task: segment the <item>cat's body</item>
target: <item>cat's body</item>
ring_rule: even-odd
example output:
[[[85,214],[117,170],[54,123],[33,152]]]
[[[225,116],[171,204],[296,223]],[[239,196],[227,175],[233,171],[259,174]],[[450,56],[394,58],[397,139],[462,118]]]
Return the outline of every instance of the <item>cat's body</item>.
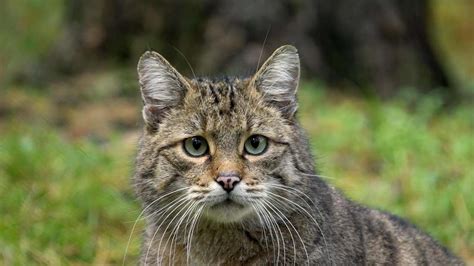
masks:
[[[245,79],[225,79],[217,80],[199,79],[189,80],[183,77],[159,54],[148,52],[141,58],[138,69],[145,107],[143,112],[146,128],[140,144],[134,181],[137,194],[144,204],[144,212],[147,220],[140,264],[243,265],[293,264],[326,265],[367,264],[371,265],[386,264],[412,265],[417,264],[456,265],[462,263],[448,251],[412,225],[393,215],[361,206],[349,200],[318,177],[306,138],[296,120],[296,92],[299,76],[299,60],[295,47],[285,46],[276,51],[255,76]]]

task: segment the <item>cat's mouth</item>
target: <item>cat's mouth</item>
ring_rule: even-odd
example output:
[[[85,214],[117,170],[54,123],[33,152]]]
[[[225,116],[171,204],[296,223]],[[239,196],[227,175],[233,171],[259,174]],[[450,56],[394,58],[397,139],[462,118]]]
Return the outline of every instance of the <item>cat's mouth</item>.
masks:
[[[234,207],[238,207],[242,208],[245,207],[241,204],[236,202],[229,198],[228,198],[224,200],[211,206],[211,208],[221,208]]]
[[[235,201],[230,198],[226,198],[226,199],[209,206],[205,212],[205,216],[215,221],[223,223],[227,223],[238,222],[249,213],[251,209],[244,205]]]

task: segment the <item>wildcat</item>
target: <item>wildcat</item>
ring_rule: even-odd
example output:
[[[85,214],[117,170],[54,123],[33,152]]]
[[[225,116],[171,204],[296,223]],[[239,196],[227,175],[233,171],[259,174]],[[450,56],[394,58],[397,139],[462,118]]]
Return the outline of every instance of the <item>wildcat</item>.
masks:
[[[410,265],[419,264],[448,265],[462,265],[461,261],[429,236],[401,218],[382,211],[367,208],[351,201],[325,182],[318,176],[306,137],[296,119],[297,103],[296,96],[300,72],[299,56],[295,47],[287,45],[277,49],[253,76],[246,78],[225,78],[217,79],[199,78],[189,79],[181,75],[158,53],[146,52],[137,64],[143,102],[144,132],[139,145],[134,182],[136,193],[142,202],[146,222],[140,264],[234,265],[303,264],[307,265],[388,264]]]

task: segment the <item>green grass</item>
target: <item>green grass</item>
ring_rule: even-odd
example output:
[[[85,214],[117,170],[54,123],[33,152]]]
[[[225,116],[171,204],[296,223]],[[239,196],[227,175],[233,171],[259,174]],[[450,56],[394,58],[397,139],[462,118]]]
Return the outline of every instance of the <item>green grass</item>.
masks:
[[[409,94],[385,103],[330,93],[309,83],[300,92],[301,105],[300,118],[310,136],[319,166],[328,180],[352,198],[378,208],[387,210],[408,218],[460,255],[472,262],[474,246],[474,198],[471,194],[474,187],[474,145],[473,138],[474,128],[473,107],[467,103],[455,107],[448,112],[440,112],[440,100],[435,96],[417,97]],[[132,225],[140,210],[129,184],[132,169],[134,145],[124,133],[117,133],[104,143],[98,143],[82,138],[72,140],[64,133],[45,123],[32,125],[12,120],[6,121],[0,134],[0,214],[0,264],[59,264],[72,263],[117,264],[121,263]],[[133,235],[127,261],[131,264],[137,259],[142,224]]]
[[[22,265],[29,265],[33,262],[50,265],[69,262],[120,263],[131,224],[135,218],[138,211],[138,207],[131,194],[128,183],[132,158],[129,151],[110,147],[99,147],[89,142],[70,143],[61,138],[56,132],[51,129],[17,127],[6,134],[2,134],[0,142],[0,194],[2,198],[0,205],[2,216],[0,220],[0,259],[8,265],[13,262]],[[136,254],[137,250],[132,247],[131,252]],[[116,148],[122,146],[117,142]]]

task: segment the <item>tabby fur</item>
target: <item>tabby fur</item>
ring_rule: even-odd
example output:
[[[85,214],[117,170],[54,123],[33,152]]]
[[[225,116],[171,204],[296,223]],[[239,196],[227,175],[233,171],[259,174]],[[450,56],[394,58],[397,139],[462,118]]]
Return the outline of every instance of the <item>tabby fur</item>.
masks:
[[[158,53],[146,52],[139,61],[138,72],[144,105],[143,112],[145,127],[139,146],[135,174],[133,179],[136,193],[143,204],[143,215],[146,220],[140,265],[168,264],[183,265],[280,265],[284,264],[317,265],[387,264],[392,265],[462,265],[461,261],[430,237],[405,220],[383,211],[367,208],[348,199],[321,178],[315,168],[308,141],[296,118],[297,104],[296,94],[300,72],[299,56],[295,47],[287,45],[277,49],[253,76],[246,78],[186,78],[177,71]],[[208,142],[209,150],[205,156],[191,157],[184,151],[183,140],[194,136],[201,136]],[[254,156],[244,152],[244,143],[253,133],[268,137],[268,148],[262,155]],[[221,174],[230,172],[239,177],[240,181],[231,192],[225,192],[215,179]]]

